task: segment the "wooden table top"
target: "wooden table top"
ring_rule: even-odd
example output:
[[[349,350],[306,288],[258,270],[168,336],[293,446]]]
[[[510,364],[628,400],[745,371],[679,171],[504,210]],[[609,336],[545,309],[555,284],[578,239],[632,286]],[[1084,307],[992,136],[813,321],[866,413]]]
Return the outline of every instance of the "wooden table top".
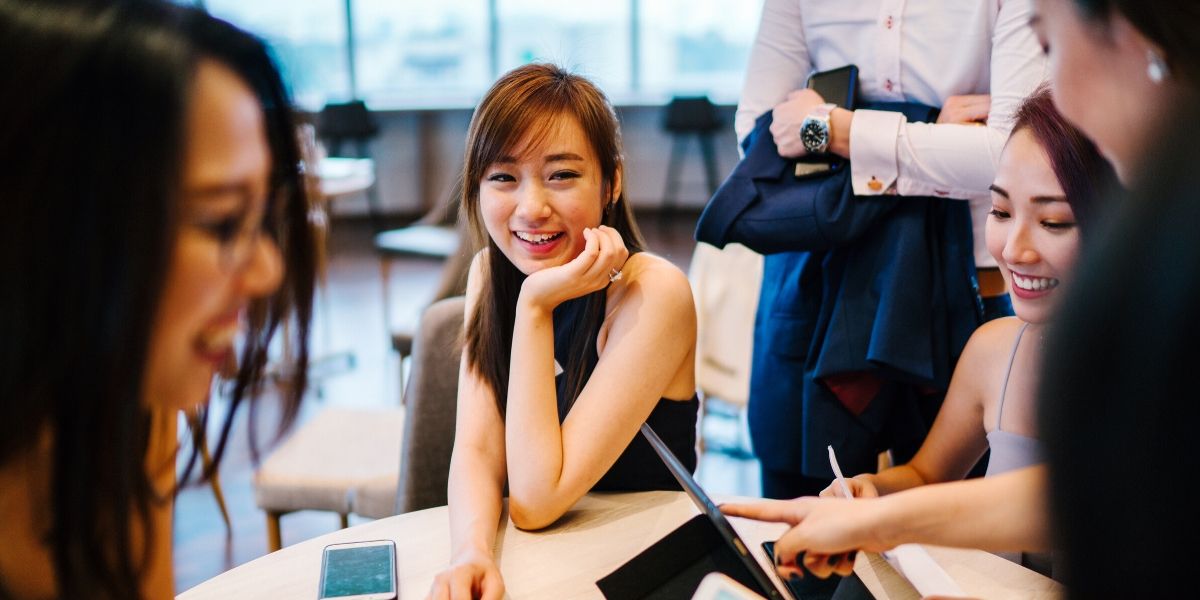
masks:
[[[589,493],[552,527],[535,532],[517,530],[505,516],[497,531],[497,557],[510,598],[560,600],[603,597],[594,583],[692,517],[700,513],[683,492]],[[316,598],[323,547],[327,544],[388,538],[396,542],[400,600],[424,599],[436,574],[447,566],[450,556],[448,508],[439,507],[370,522],[301,542],[227,571],[179,595],[180,600],[216,598]],[[997,556],[981,551],[930,547],[929,551],[965,591],[977,598],[1058,598],[1062,591],[1055,582]],[[855,570],[877,598],[898,599],[918,598],[916,591],[879,556],[860,553]],[[777,538],[787,526],[735,518],[730,521],[772,578],[775,574],[760,545],[762,541]]]

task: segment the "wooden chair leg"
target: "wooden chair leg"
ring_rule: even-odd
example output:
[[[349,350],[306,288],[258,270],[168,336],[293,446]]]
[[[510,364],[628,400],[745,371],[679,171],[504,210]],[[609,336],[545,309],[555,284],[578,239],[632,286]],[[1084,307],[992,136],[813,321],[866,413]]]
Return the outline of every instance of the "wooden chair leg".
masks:
[[[400,392],[400,406],[406,406],[406,394],[408,381],[405,369],[405,360],[408,356],[398,352],[399,360],[398,368]]]
[[[384,332],[390,332],[392,327],[391,320],[390,293],[390,280],[391,258],[383,254],[380,258],[380,277],[382,296],[384,327]]]
[[[343,530],[349,527],[348,514],[346,513],[339,513],[340,519],[340,525]]]
[[[268,551],[273,552],[281,549],[280,517],[284,513],[277,511],[267,511],[267,524],[268,546]]]
[[[231,519],[224,497],[218,474],[214,472],[210,480],[211,487],[221,515],[226,528],[226,538],[231,539],[233,534]]]
[[[216,501],[226,529],[226,538],[232,538],[233,533],[231,519],[224,497],[219,478],[219,472],[213,471],[209,480],[215,500]],[[207,438],[202,436],[200,439],[200,453],[202,468],[207,473],[212,466],[212,458],[207,445]],[[198,421],[191,426],[199,427]],[[189,419],[194,418],[189,415]]]

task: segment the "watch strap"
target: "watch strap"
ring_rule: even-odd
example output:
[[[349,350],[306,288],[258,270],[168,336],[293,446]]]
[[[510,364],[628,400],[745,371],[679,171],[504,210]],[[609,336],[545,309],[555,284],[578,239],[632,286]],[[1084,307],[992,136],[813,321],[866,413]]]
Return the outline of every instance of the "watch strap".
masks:
[[[825,103],[816,106],[810,114],[811,117],[818,118],[824,120],[828,119],[833,109],[837,106],[832,103]]]

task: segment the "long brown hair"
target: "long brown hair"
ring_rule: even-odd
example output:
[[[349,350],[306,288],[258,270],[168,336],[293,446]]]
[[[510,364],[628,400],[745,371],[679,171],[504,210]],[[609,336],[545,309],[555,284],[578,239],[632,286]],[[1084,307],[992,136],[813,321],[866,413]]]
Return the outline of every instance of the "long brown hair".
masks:
[[[505,413],[516,305],[525,276],[507,259],[487,233],[479,213],[480,184],[487,168],[503,156],[512,154],[518,144],[527,139],[534,147],[552,132],[558,116],[567,115],[577,120],[599,160],[602,182],[602,195],[596,202],[606,203],[623,168],[619,127],[616,114],[605,95],[590,81],[551,64],[528,64],[506,73],[491,87],[475,111],[468,132],[462,179],[462,209],[479,246],[483,246],[487,269],[486,285],[466,327],[466,354],[469,367],[475,370],[492,390],[502,417]],[[564,308],[572,304],[572,314],[581,314],[579,326],[573,328],[566,342],[567,363],[562,365],[570,402],[578,396],[586,382],[586,355],[594,344],[595,332],[590,325],[602,319],[607,292],[603,289],[564,303]],[[645,245],[622,189],[614,202],[605,206],[601,223],[618,231],[631,254],[641,251]]]

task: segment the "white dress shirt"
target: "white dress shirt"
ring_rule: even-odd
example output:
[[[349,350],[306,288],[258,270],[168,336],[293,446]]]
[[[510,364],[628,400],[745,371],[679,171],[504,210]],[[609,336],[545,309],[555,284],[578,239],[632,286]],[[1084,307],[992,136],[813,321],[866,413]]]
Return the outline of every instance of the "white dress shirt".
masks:
[[[788,92],[805,87],[809,74],[853,64],[859,68],[859,97],[865,101],[914,102],[940,107],[950,95],[991,94],[991,105],[986,126],[908,123],[900,113],[856,110],[850,134],[851,181],[856,195],[894,193],[906,196],[943,196],[969,200],[975,233],[975,259],[978,266],[995,266],[984,241],[984,225],[991,205],[988,186],[992,183],[1000,154],[1010,132],[1014,110],[1046,78],[1045,57],[1028,22],[1032,11],[1030,0],[765,0],[760,27],[752,50],[734,127],[740,141],[752,130],[755,119],[784,100]],[[873,177],[883,185],[868,186]]]

